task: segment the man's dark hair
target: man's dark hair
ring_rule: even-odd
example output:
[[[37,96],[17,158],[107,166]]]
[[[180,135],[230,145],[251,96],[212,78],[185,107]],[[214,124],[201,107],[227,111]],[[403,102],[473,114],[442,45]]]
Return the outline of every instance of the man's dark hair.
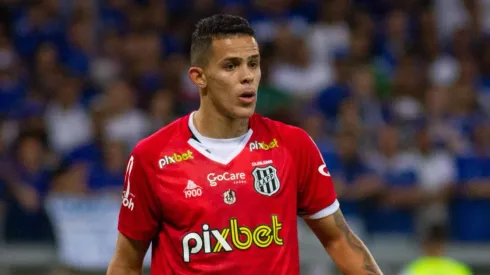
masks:
[[[220,39],[232,36],[242,35],[255,36],[255,33],[249,24],[247,20],[241,17],[227,14],[218,14],[203,19],[198,22],[192,36],[190,57],[191,65],[196,66],[205,67],[208,61],[209,51],[211,47],[213,39]]]

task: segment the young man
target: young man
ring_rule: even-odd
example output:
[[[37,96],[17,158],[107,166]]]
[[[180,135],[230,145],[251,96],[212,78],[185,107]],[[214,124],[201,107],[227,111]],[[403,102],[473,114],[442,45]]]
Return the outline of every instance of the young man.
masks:
[[[261,77],[259,48],[254,38],[254,32],[244,18],[228,15],[216,15],[199,21],[192,37],[190,78],[200,89],[201,102],[199,110],[179,119],[139,143],[132,153],[128,163],[118,228],[120,233],[115,254],[108,271],[109,275],[142,274],[142,261],[151,241],[152,245],[151,275],[174,274],[300,274],[296,215],[302,215],[342,272],[347,275],[382,274],[368,250],[347,225],[339,208],[331,177],[315,144],[303,130],[264,118],[254,113],[258,86]]]

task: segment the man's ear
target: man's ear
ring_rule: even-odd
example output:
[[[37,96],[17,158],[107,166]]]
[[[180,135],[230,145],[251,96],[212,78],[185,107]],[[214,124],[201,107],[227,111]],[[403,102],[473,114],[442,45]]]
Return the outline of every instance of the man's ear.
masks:
[[[188,71],[189,78],[190,78],[193,83],[197,86],[202,89],[204,89],[207,85],[206,77],[205,77],[203,69],[199,67],[190,67]]]

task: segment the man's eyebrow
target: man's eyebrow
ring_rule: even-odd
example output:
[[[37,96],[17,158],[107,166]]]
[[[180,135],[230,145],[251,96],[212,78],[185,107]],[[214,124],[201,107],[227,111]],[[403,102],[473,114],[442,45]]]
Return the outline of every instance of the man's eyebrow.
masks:
[[[231,57],[227,57],[222,60],[222,62],[228,61],[235,62],[239,62],[243,60],[243,58],[234,56],[229,56]],[[250,56],[246,59],[249,60],[256,59],[260,58],[260,56],[259,54],[255,54],[255,55]]]
[[[243,58],[231,56],[229,57],[223,58],[221,62],[225,62],[229,61],[235,63],[239,62],[244,59],[241,59]]]

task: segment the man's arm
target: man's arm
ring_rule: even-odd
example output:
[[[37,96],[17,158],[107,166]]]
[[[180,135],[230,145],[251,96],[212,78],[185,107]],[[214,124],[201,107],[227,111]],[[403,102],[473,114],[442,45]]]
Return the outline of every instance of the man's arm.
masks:
[[[115,253],[110,263],[107,271],[107,275],[142,275],[143,264],[144,258],[149,246],[150,241],[141,241],[133,240],[119,233]]]
[[[321,242],[340,271],[345,275],[382,275],[381,271],[368,249],[364,244],[351,230],[347,224],[340,209],[333,214],[320,219],[305,219],[306,222]]]
[[[381,275],[382,273],[368,250],[355,234],[352,232],[346,223],[342,214],[339,209],[339,205],[332,178],[320,151],[309,135],[304,130],[288,131],[292,135],[288,137],[291,142],[289,146],[294,149],[295,158],[297,161],[297,168],[300,172],[298,178],[298,196],[297,207],[299,215],[305,217],[306,222],[317,236],[340,270],[345,275]]]
[[[144,258],[152,239],[156,236],[161,218],[160,208],[158,204],[158,198],[153,189],[149,177],[151,169],[148,163],[148,155],[141,151],[141,143],[139,143],[133,151],[128,161],[125,177],[122,198],[122,202],[119,214],[118,227],[119,234],[114,255],[107,272],[108,275],[141,275]]]

